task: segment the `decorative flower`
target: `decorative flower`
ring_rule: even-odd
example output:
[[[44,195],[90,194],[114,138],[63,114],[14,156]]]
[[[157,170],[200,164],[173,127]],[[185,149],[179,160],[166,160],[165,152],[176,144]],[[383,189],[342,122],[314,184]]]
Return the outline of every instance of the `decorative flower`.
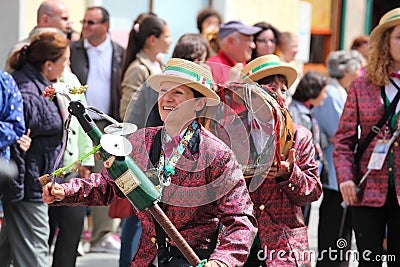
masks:
[[[56,92],[54,88],[50,85],[46,87],[44,91],[42,91],[42,94],[44,97],[48,97],[51,102],[56,94]]]

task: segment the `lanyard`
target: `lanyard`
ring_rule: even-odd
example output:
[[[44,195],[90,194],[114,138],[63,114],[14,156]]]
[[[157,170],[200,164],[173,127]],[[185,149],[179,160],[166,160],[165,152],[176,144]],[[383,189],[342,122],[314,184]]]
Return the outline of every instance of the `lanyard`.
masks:
[[[191,139],[195,132],[199,128],[198,123],[194,120],[188,127],[185,134],[181,139],[177,147],[173,151],[170,156],[169,159],[165,160],[165,132],[163,132],[163,137],[162,148],[159,161],[157,168],[160,185],[165,186],[169,186],[171,183],[171,179],[170,175],[175,175],[175,167],[178,161],[182,155],[188,144],[190,139]],[[164,163],[167,162],[167,164]]]

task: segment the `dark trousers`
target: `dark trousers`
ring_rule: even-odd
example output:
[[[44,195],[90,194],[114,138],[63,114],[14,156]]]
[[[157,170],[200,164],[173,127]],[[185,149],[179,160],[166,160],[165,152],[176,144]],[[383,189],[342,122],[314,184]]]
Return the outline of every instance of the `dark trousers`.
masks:
[[[388,259],[387,266],[400,266],[400,208],[397,199],[395,189],[390,186],[385,204],[381,207],[353,207],[353,223],[356,236],[357,247],[359,252],[359,267],[370,266],[382,266],[382,255]],[[387,228],[387,252],[384,251],[382,244],[385,236],[386,226]],[[365,253],[366,257],[363,257],[363,253]]]
[[[303,213],[304,221],[305,225],[308,226],[310,218],[311,210],[311,203],[309,203],[301,207],[302,213]]]
[[[121,246],[119,262],[119,267],[124,267],[129,266],[132,258],[136,252],[142,231],[141,223],[139,219],[136,215],[132,215],[132,216],[125,218],[122,225],[121,242]]]
[[[346,253],[351,247],[352,230],[351,219],[351,208],[347,208],[342,228],[342,234],[339,233],[342,222],[344,209],[340,206],[343,200],[340,192],[338,191],[323,188],[323,198],[319,210],[318,239],[318,258],[317,265],[318,267],[325,266],[348,266],[348,257],[346,257]],[[337,249],[337,253],[332,252],[330,257],[329,252]],[[340,256],[342,252],[342,258]]]
[[[86,207],[80,206],[49,206],[49,222],[50,226],[49,247],[52,244],[57,228],[59,228],[53,255],[53,260],[52,267],[74,267],[75,265],[78,245],[80,240],[83,226],[84,217],[86,213]]]
[[[257,246],[253,244],[249,255],[246,262],[243,267],[265,267],[266,265],[266,263],[265,262],[260,260],[258,256],[259,252],[262,249]],[[262,257],[264,257],[264,254],[261,254]]]

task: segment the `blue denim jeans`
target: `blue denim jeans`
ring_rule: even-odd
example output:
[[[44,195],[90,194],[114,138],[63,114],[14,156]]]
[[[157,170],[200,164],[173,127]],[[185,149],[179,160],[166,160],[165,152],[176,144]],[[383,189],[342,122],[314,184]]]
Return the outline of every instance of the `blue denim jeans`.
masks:
[[[126,267],[130,266],[131,260],[137,249],[142,230],[140,221],[136,215],[125,218],[123,222],[122,228],[121,239],[121,246],[119,263],[119,267]]]

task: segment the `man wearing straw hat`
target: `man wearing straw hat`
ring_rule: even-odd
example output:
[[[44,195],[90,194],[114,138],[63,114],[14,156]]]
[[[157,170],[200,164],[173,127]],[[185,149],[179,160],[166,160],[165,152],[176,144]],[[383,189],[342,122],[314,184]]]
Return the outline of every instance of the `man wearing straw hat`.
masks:
[[[386,13],[381,19],[378,26],[374,28],[370,35],[370,49],[366,74],[354,80],[350,85],[347,91],[348,95],[334,140],[335,147],[333,157],[338,185],[344,201],[351,207],[353,228],[355,232],[358,250],[360,255],[369,254],[359,258],[360,266],[380,266],[386,257],[388,266],[398,266],[400,258],[400,163],[399,159],[400,155],[399,138],[395,138],[393,145],[385,150],[379,160],[373,160],[373,150],[378,151],[380,146],[376,144],[389,144],[388,142],[399,129],[399,115],[400,106],[398,102],[400,87],[400,8],[396,8]],[[382,244],[387,228],[387,251],[384,251]],[[377,127],[378,121],[382,121],[382,127]],[[376,167],[370,166],[370,162],[380,166]],[[355,147],[357,147],[356,158],[354,152]],[[363,176],[370,170],[369,176]],[[362,136],[358,137],[359,132],[360,128]]]
[[[257,230],[251,202],[242,173],[232,151],[227,146],[199,124],[195,116],[206,106],[218,105],[220,99],[212,89],[214,83],[210,72],[205,68],[193,62],[174,58],[169,60],[164,71],[160,74],[150,76],[148,82],[159,94],[158,104],[160,115],[165,127],[152,127],[139,130],[128,137],[133,147],[131,156],[143,171],[155,167],[154,178],[155,184],[159,185],[162,195],[160,205],[175,226],[200,258],[209,260],[204,267],[233,266],[242,266],[246,260]],[[188,267],[189,265],[175,245],[154,221],[148,211],[136,212],[142,224],[142,232],[137,253],[132,260],[131,266],[145,267],[150,266]],[[113,199],[121,194],[105,169],[101,174],[92,174],[88,180],[74,179],[68,183],[57,185],[49,193],[50,185],[43,187],[43,198],[46,203],[53,203],[56,199],[63,199],[59,204],[64,205],[75,203],[90,205],[108,205]]]
[[[307,253],[309,248],[308,243],[307,227],[304,222],[301,207],[308,203],[318,200],[322,192],[322,187],[318,175],[318,167],[314,159],[315,151],[313,144],[311,132],[299,125],[294,124],[294,138],[292,147],[289,151],[287,158],[282,158],[280,163],[281,167],[279,169],[275,163],[266,174],[263,183],[254,191],[250,193],[255,209],[255,214],[259,224],[258,238],[245,266],[284,266],[310,266],[310,257]],[[286,108],[284,102],[286,95],[287,88],[291,86],[297,77],[297,71],[292,67],[281,63],[279,57],[272,55],[266,55],[249,62],[242,70],[242,82],[258,82],[264,90],[272,90],[282,108]]]

